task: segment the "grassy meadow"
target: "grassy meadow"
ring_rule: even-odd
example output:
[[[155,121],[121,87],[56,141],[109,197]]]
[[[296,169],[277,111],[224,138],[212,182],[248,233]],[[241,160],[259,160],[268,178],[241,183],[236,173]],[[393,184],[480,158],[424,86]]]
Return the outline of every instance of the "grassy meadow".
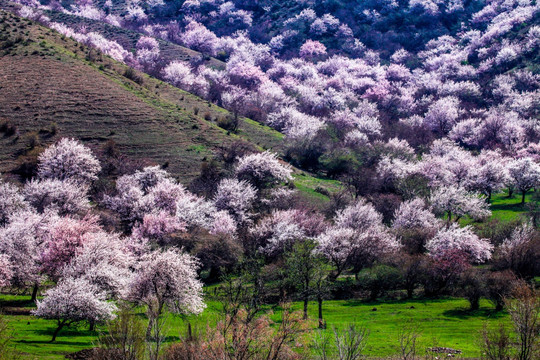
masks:
[[[310,321],[308,327],[308,332],[302,337],[307,344],[311,343],[319,331],[332,332],[332,327],[343,328],[352,323],[364,325],[369,331],[366,353],[371,359],[395,355],[398,350],[400,328],[408,324],[417,324],[421,334],[418,347],[421,353],[431,346],[442,346],[462,350],[464,358],[474,358],[479,356],[478,346],[479,332],[486,323],[493,325],[501,321],[508,323],[508,315],[504,312],[495,312],[491,303],[482,300],[480,310],[469,312],[467,300],[449,298],[444,299],[373,302],[365,302],[353,300],[326,301],[323,306],[324,316],[327,323],[327,330],[318,330],[316,321],[317,313],[317,305],[313,301],[309,306]],[[49,343],[56,322],[34,318],[29,314],[24,315],[4,315],[13,331],[13,344],[23,355],[23,359],[63,359],[66,354],[93,347],[96,343],[98,332],[88,330],[88,325],[67,328],[61,331],[55,343]],[[182,317],[169,314],[166,321],[167,343],[173,343],[186,333],[188,320],[196,331],[203,332],[207,326],[213,326],[220,318],[220,304],[209,300],[207,309],[199,316]],[[29,301],[29,296],[13,296],[5,295],[0,298],[4,305],[9,304],[11,311],[17,310],[21,313],[27,312],[32,305]],[[279,322],[281,314],[281,307],[267,308],[273,321]],[[301,310],[301,303],[293,303],[293,310]],[[141,309],[140,316],[145,317]]]

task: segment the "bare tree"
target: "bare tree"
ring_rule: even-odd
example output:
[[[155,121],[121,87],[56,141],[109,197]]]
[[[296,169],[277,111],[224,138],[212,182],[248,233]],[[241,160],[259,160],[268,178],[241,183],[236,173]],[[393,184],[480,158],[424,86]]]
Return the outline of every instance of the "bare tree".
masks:
[[[400,360],[413,360],[417,359],[417,341],[421,334],[418,324],[411,322],[400,328],[398,333],[400,349]]]
[[[106,350],[103,354],[103,360],[110,359],[112,355],[115,359],[122,360],[138,360],[144,358],[145,346],[145,323],[131,310],[127,304],[124,304],[118,313],[117,318],[109,322],[107,327],[107,331],[100,334],[98,342],[100,348]],[[100,356],[102,351],[95,355],[96,360],[102,359]]]
[[[365,347],[369,333],[367,328],[353,324],[350,324],[345,330],[341,332],[334,328],[335,345],[337,350],[338,360],[356,360],[362,358],[362,353]]]
[[[517,345],[518,349],[517,360],[529,360],[538,359],[539,351],[540,317],[540,295],[537,291],[530,289],[527,285],[523,285],[514,290],[514,295],[512,299],[506,299],[505,303],[514,326],[514,330],[517,335],[518,344]]]
[[[486,323],[481,331],[481,343],[480,345],[483,358],[489,360],[511,360],[511,350],[512,350],[510,333],[506,326],[500,322],[496,328],[488,328]]]

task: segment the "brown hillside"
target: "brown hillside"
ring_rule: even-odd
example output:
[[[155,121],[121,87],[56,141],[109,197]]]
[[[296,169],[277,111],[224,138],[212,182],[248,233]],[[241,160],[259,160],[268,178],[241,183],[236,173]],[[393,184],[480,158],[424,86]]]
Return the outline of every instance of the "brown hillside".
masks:
[[[233,141],[235,136],[228,135],[214,124],[203,119],[203,113],[223,114],[223,110],[195,97],[137,72],[134,77],[142,86],[124,77],[126,67],[55,32],[5,12],[0,12],[0,119],[16,126],[16,134],[0,133],[0,168],[4,172],[14,169],[21,157],[37,144],[47,144],[66,136],[79,138],[95,146],[108,140],[115,140],[121,151],[135,158],[145,159],[157,164],[169,163],[169,170],[185,182],[197,175],[202,158],[209,156],[217,148]],[[263,131],[252,125],[246,126],[249,134]],[[57,134],[50,133],[54,122],[58,128]]]

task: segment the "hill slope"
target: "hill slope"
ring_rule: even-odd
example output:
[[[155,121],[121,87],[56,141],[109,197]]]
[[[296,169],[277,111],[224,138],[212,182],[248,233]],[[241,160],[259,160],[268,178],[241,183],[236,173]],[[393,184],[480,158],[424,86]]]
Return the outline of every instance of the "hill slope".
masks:
[[[198,174],[201,160],[217,149],[238,139],[203,118],[215,121],[218,115],[227,115],[226,111],[201,99],[135,71],[131,77],[135,82],[125,77],[126,67],[55,32],[5,12],[0,12],[0,28],[2,35],[0,41],[0,119],[16,127],[16,134],[4,133],[0,140],[0,168],[10,171],[14,169],[22,156],[30,151],[32,147],[50,143],[61,137],[75,137],[83,140],[95,147],[109,140],[113,140],[122,152],[136,159],[144,159],[157,164],[169,163],[169,170],[185,183]],[[242,125],[239,134],[263,148],[279,147],[281,140],[280,134],[247,120]]]

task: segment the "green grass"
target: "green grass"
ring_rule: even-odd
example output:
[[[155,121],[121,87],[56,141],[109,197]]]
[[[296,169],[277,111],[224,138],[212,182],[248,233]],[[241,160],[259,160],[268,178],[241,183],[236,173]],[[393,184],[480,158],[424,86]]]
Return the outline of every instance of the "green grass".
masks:
[[[491,203],[492,217],[499,220],[504,221],[510,221],[515,219],[526,212],[526,208],[521,203],[521,194],[516,194],[511,198],[508,197],[508,193],[500,193],[492,196]],[[532,197],[533,192],[531,191],[526,194],[526,204],[530,202]]]
[[[482,301],[480,310],[472,312],[468,310],[468,303],[462,299],[393,301],[370,303],[353,300],[344,300],[326,301],[324,305],[324,316],[330,332],[332,327],[343,328],[350,323],[362,324],[370,330],[366,353],[372,357],[382,357],[396,354],[398,342],[398,332],[403,325],[412,322],[419,325],[422,334],[419,340],[419,349],[423,350],[432,346],[444,346],[462,350],[465,357],[479,357],[477,342],[480,330],[486,322],[495,323],[499,321],[508,322],[508,315],[504,312],[497,313],[493,311],[493,306],[486,301]],[[55,326],[54,321],[37,319],[29,315],[5,315],[13,330],[14,342],[17,349],[25,354],[24,359],[62,359],[65,354],[93,347],[97,338],[97,332],[90,332],[87,325],[62,330],[56,342],[48,343]],[[199,316],[182,317],[168,314],[166,324],[167,343],[178,341],[180,335],[185,335],[188,320],[196,331],[204,331],[207,325],[213,326],[220,317],[220,304],[209,300],[207,309]],[[29,309],[30,305],[28,296],[13,296],[5,295],[0,297],[5,307],[7,301],[9,306]],[[282,310],[278,307],[274,307],[271,317],[277,323],[280,318]],[[310,303],[309,314],[311,319],[315,319],[317,315],[316,303]],[[317,332],[315,320],[310,325],[310,332],[307,338],[313,338]],[[301,303],[293,303],[293,310],[301,310]]]
[[[342,189],[342,184],[337,180],[328,179],[315,177],[304,172],[302,172],[293,175],[293,182],[298,190],[308,202],[318,205],[324,204],[329,201],[329,197],[324,193],[332,194],[337,192]]]

